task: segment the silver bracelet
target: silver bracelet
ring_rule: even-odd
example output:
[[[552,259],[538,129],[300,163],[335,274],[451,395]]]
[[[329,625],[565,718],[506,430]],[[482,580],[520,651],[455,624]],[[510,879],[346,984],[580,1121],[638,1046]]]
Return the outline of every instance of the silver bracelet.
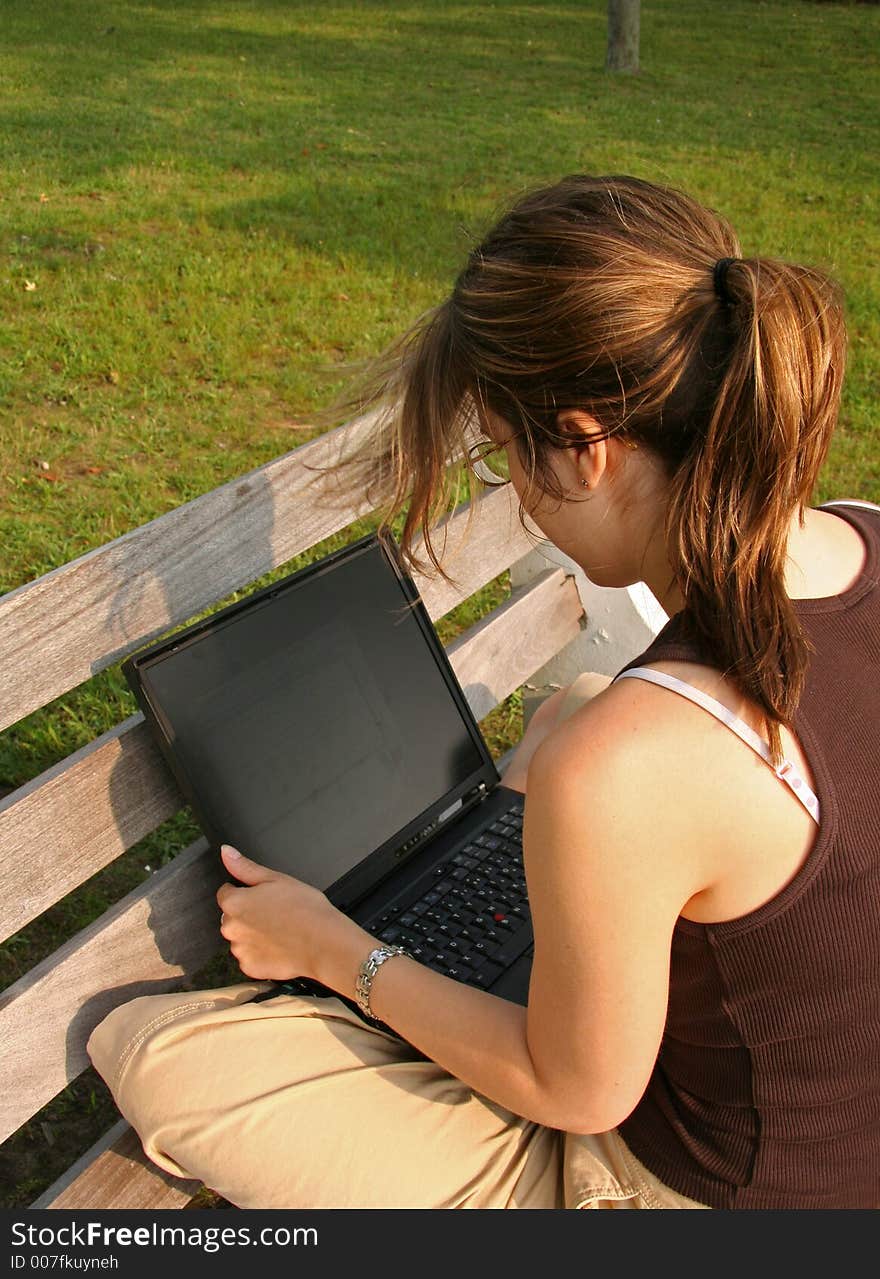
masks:
[[[400,946],[382,946],[372,951],[360,967],[355,985],[355,991],[357,1003],[362,1012],[372,1020],[378,1020],[372,1010],[370,1004],[370,994],[373,980],[379,968],[387,960],[397,955],[406,955],[410,953]]]

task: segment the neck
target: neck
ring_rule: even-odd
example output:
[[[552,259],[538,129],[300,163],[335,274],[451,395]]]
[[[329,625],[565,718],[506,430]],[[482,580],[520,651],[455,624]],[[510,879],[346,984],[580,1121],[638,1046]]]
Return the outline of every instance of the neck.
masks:
[[[683,609],[685,605],[684,597],[673,575],[671,567],[664,553],[663,564],[656,572],[645,572],[644,581],[666,613],[671,616]]]
[[[640,567],[640,579],[644,581],[666,613],[671,616],[684,608],[685,601],[676,579],[668,557],[663,529],[665,524],[661,515],[656,522],[654,531],[645,548]]]

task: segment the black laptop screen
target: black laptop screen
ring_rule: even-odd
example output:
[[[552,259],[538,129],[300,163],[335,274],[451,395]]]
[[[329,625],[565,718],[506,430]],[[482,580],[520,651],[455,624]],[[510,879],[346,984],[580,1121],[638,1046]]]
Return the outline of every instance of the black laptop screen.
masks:
[[[482,768],[486,759],[459,709],[445,677],[379,545],[375,545],[291,585],[188,640],[141,669],[145,689],[163,724],[211,838],[233,844],[259,862],[290,872],[324,890]]]

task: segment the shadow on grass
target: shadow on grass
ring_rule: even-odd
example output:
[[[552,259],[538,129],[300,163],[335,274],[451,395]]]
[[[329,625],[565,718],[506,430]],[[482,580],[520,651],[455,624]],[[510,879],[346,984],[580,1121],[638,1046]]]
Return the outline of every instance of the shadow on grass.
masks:
[[[843,52],[845,38],[858,30],[860,13],[835,10],[833,27],[815,15],[823,6],[800,5],[803,21],[791,22],[780,6],[732,4],[707,25],[697,22],[699,4],[661,2],[644,13],[644,72],[623,84],[603,72],[605,11],[573,2],[522,9],[508,5],[314,4],[304,0],[267,0],[248,8],[238,0],[119,4],[96,0],[84,22],[81,6],[70,2],[53,7],[50,30],[44,5],[20,6],[9,21],[22,66],[32,63],[50,90],[38,100],[24,90],[0,116],[0,135],[26,164],[43,155],[62,183],[110,185],[144,165],[173,185],[177,173],[216,192],[218,174],[258,180],[273,193],[208,210],[208,220],[238,229],[262,228],[333,255],[354,251],[368,263],[431,263],[459,206],[508,196],[521,182],[524,148],[549,167],[574,149],[639,148],[666,164],[678,145],[734,161],[738,152],[778,153],[787,162],[794,141],[840,150],[841,128],[871,118],[872,90],[857,68],[871,53],[858,41]],[[846,84],[827,70],[828,58],[846,61]],[[728,68],[727,97],[717,91],[718,62]]]

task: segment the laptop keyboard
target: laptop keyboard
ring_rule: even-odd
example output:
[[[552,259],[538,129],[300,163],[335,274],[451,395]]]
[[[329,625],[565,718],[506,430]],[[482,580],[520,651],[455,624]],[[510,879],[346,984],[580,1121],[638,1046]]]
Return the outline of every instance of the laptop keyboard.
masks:
[[[404,946],[418,961],[445,975],[479,988],[489,988],[501,973],[523,955],[533,953],[533,936],[527,899],[522,853],[523,797],[519,799],[479,835],[435,868],[430,883],[410,899],[404,898],[362,925],[387,943]]]

